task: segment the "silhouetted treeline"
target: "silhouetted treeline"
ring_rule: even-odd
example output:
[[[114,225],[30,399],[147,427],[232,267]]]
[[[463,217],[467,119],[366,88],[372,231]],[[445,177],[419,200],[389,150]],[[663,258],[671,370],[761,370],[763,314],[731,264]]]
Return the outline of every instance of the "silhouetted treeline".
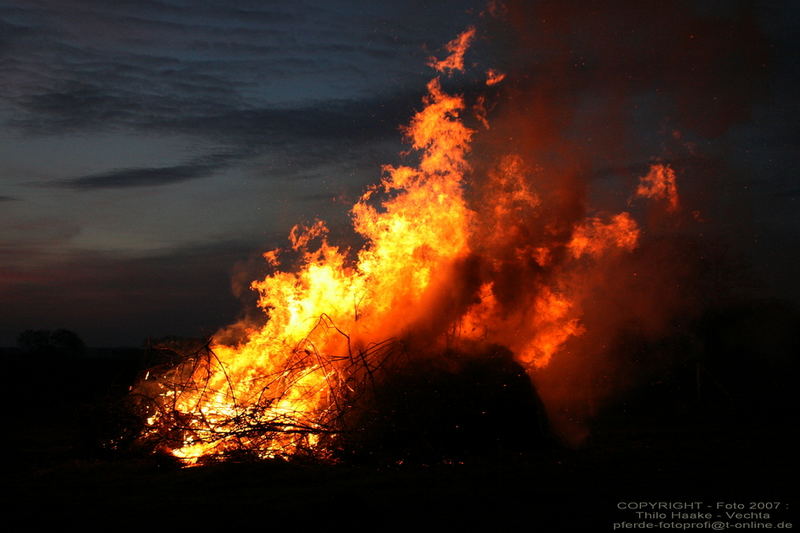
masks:
[[[17,343],[20,349],[25,353],[38,355],[42,356],[47,355],[60,356],[58,355],[74,356],[83,355],[87,349],[84,342],[75,332],[66,329],[46,330],[30,330],[22,331],[17,338]]]

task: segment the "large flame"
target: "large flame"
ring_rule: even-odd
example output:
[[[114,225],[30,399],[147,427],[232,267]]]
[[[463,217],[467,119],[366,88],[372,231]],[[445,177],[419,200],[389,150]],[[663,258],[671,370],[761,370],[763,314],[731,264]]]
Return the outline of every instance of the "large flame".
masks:
[[[463,97],[445,93],[438,77],[429,81],[423,105],[405,130],[407,140],[420,157],[416,166],[385,166],[382,182],[368,189],[352,209],[353,226],[366,242],[356,254],[327,243],[327,227],[319,221],[309,227],[295,226],[290,235],[292,248],[303,256],[294,272],[279,271],[251,284],[268,319],[262,328],[248,330],[246,340],[234,346],[214,341],[204,357],[194,357],[163,374],[140,384],[140,390],[148,389],[157,400],[143,437],[157,440],[159,446],[190,464],[203,456],[246,450],[263,457],[310,453],[324,456],[329,435],[335,435],[338,421],[360,390],[395,357],[403,344],[421,338],[431,353],[453,343],[502,343],[514,352],[519,362],[532,372],[547,365],[571,338],[584,334],[579,293],[583,288],[575,273],[603,256],[626,253],[636,248],[640,230],[630,213],[596,214],[579,221],[565,234],[539,217],[542,199],[534,187],[535,173],[519,155],[504,154],[482,180],[488,192],[476,206],[467,203],[464,178],[471,173],[468,156],[475,131],[465,125],[463,113],[468,108]],[[654,168],[639,187],[638,194],[677,202],[674,175],[667,167]],[[472,27],[448,44],[449,57],[430,64],[446,74],[464,69],[464,55],[476,31]],[[282,250],[272,250],[264,256],[274,267],[280,265]],[[490,71],[488,84],[499,84],[503,75]],[[519,285],[517,290],[508,291],[509,282]],[[488,127],[484,113],[477,118]]]

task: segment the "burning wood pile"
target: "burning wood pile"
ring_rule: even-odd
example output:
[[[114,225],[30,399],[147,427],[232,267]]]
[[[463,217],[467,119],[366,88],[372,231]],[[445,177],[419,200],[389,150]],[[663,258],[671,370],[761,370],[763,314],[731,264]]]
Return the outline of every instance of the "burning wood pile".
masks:
[[[354,229],[366,242],[358,251],[330,245],[323,221],[292,229],[291,250],[303,258],[295,271],[279,270],[287,250],[273,250],[263,254],[275,273],[251,284],[268,319],[262,327],[245,326],[244,338],[233,346],[214,339],[169,368],[152,369],[134,390],[147,421],[139,442],[191,464],[210,458],[225,458],[243,454],[261,458],[303,456],[326,458],[363,456],[382,447],[398,460],[415,460],[406,450],[445,446],[455,461],[472,451],[451,443],[465,439],[477,442],[476,448],[521,449],[522,443],[545,441],[543,409],[530,380],[590,330],[583,317],[597,287],[637,273],[619,266],[621,257],[636,253],[642,230],[631,212],[590,211],[564,200],[564,184],[555,187],[524,155],[511,152],[470,160],[474,136],[489,129],[484,96],[470,106],[463,96],[446,93],[442,79],[464,70],[464,56],[478,32],[472,27],[446,45],[447,57],[429,63],[439,73],[428,84],[422,107],[403,131],[418,160],[411,166],[385,166],[382,181],[368,189],[351,210]],[[643,177],[632,198],[649,198],[665,212],[679,210],[675,172],[659,162]],[[486,88],[497,92],[505,82],[503,73],[489,69]],[[439,409],[456,414],[452,417],[429,417],[426,412]],[[512,425],[523,428],[514,437],[505,434]],[[416,459],[426,461],[430,454],[422,453]]]

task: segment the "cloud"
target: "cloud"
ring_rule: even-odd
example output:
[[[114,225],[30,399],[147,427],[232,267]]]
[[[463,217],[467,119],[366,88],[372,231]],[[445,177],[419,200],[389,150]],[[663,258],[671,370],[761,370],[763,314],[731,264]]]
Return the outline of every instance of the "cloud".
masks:
[[[19,199],[14,197],[8,196],[0,195],[0,202],[12,201],[16,201]]]
[[[399,4],[359,10],[345,2],[338,6],[264,5],[242,2],[198,6],[192,3],[148,1],[116,3],[39,0],[0,9],[0,108],[11,127],[30,135],[48,135],[89,131],[164,129],[216,139],[224,136],[269,139],[290,134],[369,137],[376,131],[363,128],[372,116],[392,121],[392,127],[406,118],[391,112],[391,105],[409,100],[407,94],[424,86],[427,75],[419,70],[429,53],[421,45],[443,39],[439,32],[449,30],[437,24],[435,33],[423,14],[416,18]],[[445,23],[460,28],[457,15]]]
[[[224,153],[204,157],[185,164],[170,166],[121,169],[90,175],[75,177],[59,182],[57,186],[83,191],[105,189],[159,186],[207,177],[228,166],[239,158],[241,154]]]
[[[251,105],[275,99],[275,86],[290,80],[291,93],[281,95],[282,100],[302,98],[309,87],[304,81],[321,73],[340,73],[335,82],[348,85],[348,69],[362,66],[366,57],[373,66],[399,56],[397,46],[359,36],[368,29],[364,25],[351,27],[349,32],[333,32],[330,27],[345,21],[335,19],[306,22],[306,13],[299,8],[253,9],[239,5],[178,7],[157,2],[140,2],[114,5],[77,3],[72,7],[66,2],[33,2],[24,7],[0,7],[0,19],[3,84],[20,95],[43,95],[64,93],[71,84],[94,87],[100,94],[115,95],[127,93],[140,96],[150,95],[168,98],[178,94],[185,105],[203,100],[213,92],[229,101],[244,99]]]
[[[93,83],[69,82],[53,90],[47,90],[21,96],[7,124],[30,135],[48,135],[92,131],[134,130],[143,133],[161,133],[187,135],[225,144],[236,143],[243,147],[284,145],[287,141],[318,140],[368,140],[397,137],[397,126],[407,121],[414,109],[418,108],[423,86],[391,94],[382,94],[364,98],[334,98],[314,99],[290,105],[249,105],[228,96],[224,83],[208,78],[182,76],[160,95],[105,88]],[[120,78],[120,85],[131,85],[135,81]]]
[[[157,126],[164,129],[190,134],[198,134],[214,139],[235,139],[251,141],[256,140],[265,144],[282,144],[288,139],[328,139],[371,140],[377,137],[396,136],[397,125],[407,120],[413,105],[419,101],[419,93],[415,92],[396,96],[389,100],[380,99],[350,100],[327,100],[289,108],[232,109],[218,113],[200,114],[192,116],[176,116]]]

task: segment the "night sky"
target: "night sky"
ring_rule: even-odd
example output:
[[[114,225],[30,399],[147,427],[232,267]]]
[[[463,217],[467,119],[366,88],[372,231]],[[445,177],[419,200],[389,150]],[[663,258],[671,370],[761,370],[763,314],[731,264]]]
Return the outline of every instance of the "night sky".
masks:
[[[69,328],[95,346],[141,345],[147,336],[209,334],[236,319],[247,297],[246,284],[263,270],[259,253],[282,244],[292,225],[324,218],[335,231],[346,231],[348,208],[367,185],[379,179],[381,164],[396,163],[403,147],[400,127],[419,106],[431,73],[426,60],[466,27],[475,24],[484,35],[469,61],[496,62],[502,70],[531,69],[534,87],[549,49],[505,51],[499,23],[483,23],[485,2],[297,2],[145,0],[115,1],[0,1],[0,346],[14,344],[17,334],[28,328]],[[679,124],[683,137],[711,160],[725,160],[725,166],[709,165],[718,174],[714,191],[725,197],[726,208],[709,212],[713,228],[763,296],[797,299],[798,185],[796,174],[798,99],[795,83],[797,8],[785,3],[694,2],[687,8],[694,18],[731,29],[725,40],[736,42],[747,20],[746,39],[755,39],[760,53],[746,99],[733,100],[732,118],[722,128],[704,128],[687,119]],[[637,86],[634,134],[657,156],[666,134],[660,97],[664,87],[656,83]],[[636,41],[626,44],[625,68],[645,70],[652,50],[639,33]],[[619,2],[614,7],[632,14],[603,35],[623,34],[631,20],[648,15],[632,11],[639,2]],[[571,35],[577,58],[597,44],[579,42],[585,10],[578,13]],[[610,91],[600,83],[580,87],[582,110],[590,114],[594,95]],[[698,89],[713,108],[716,90],[725,101],[726,79]],[[611,168],[641,165],[646,160],[625,154]],[[741,78],[735,54],[712,75],[731,71]],[[688,69],[681,75],[683,82],[701,75]],[[590,175],[607,175],[607,160]],[[466,80],[462,90],[475,90]],[[548,23],[537,19],[538,31]]]

